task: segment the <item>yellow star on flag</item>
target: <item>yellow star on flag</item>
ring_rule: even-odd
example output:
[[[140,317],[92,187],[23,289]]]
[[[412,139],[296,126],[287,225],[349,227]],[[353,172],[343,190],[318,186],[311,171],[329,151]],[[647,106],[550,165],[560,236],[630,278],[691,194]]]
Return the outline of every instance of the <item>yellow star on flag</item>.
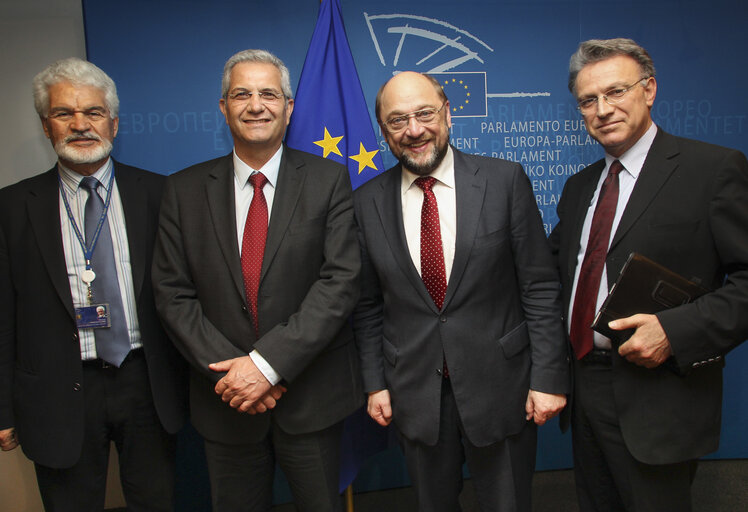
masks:
[[[326,159],[331,152],[336,154],[342,157],[343,156],[337,146],[337,145],[343,138],[343,136],[336,137],[332,137],[328,131],[326,127],[324,129],[324,139],[317,141],[313,143],[323,148],[323,157]]]
[[[360,149],[358,154],[350,156],[349,158],[354,160],[354,161],[358,162],[358,174],[360,174],[366,167],[370,167],[375,170],[377,169],[373,162],[373,158],[378,152],[378,150],[368,151],[367,152],[363,144],[364,143],[360,143]]]

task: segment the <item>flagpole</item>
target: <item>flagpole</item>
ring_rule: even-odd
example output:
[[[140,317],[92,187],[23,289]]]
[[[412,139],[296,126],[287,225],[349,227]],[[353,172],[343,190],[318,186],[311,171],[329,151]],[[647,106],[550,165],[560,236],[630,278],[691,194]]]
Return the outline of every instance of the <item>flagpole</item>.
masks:
[[[349,484],[344,493],[345,498],[346,512],[354,512],[353,491],[352,484]]]

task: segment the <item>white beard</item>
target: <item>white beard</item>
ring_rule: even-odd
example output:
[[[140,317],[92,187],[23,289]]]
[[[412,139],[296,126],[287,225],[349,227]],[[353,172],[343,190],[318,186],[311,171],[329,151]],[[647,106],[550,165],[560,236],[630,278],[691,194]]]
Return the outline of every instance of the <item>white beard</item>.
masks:
[[[62,140],[57,142],[54,146],[55,151],[60,159],[75,164],[85,164],[94,163],[103,160],[108,157],[112,150],[113,146],[109,140],[104,139],[93,133],[87,132],[76,136],[69,136]],[[100,143],[88,148],[81,148],[68,144],[72,141],[82,137],[99,141]]]

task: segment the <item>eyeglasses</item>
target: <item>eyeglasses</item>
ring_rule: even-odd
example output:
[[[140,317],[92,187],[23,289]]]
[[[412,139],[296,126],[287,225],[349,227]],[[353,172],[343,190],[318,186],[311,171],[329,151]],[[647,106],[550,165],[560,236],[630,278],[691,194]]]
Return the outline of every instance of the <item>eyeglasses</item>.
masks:
[[[629,86],[612,88],[604,93],[601,97],[610,105],[616,105],[621,103],[624,100],[625,94],[638,85],[644,85],[651,77],[643,77],[638,80]],[[586,113],[590,112],[597,107],[599,100],[599,96],[582,99],[578,101],[578,108],[582,113]]]
[[[393,133],[399,132],[405,129],[408,125],[410,118],[414,118],[420,125],[425,126],[430,124],[435,121],[437,114],[443,109],[446,104],[446,100],[439,108],[426,108],[406,114],[390,118],[384,122],[385,126]]]
[[[253,93],[244,89],[237,89],[227,95],[229,99],[238,103],[241,103],[249,101],[252,95],[256,94],[262,104],[272,104],[278,101],[285,96],[283,93],[271,90],[264,90]]]
[[[93,123],[102,121],[106,119],[108,113],[106,109],[101,108],[94,108],[83,110],[78,110],[56,109],[47,116],[50,119],[60,122],[70,122],[76,114],[83,114],[88,121]]]

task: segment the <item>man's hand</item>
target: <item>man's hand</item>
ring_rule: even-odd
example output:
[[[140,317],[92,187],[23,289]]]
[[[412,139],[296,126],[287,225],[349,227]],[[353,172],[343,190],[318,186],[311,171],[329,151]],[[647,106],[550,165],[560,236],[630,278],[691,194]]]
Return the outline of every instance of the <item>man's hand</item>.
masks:
[[[530,389],[528,393],[526,404],[526,420],[533,419],[537,425],[542,425],[560,412],[566,404],[566,396],[563,394],[550,394],[537,391]]]
[[[209,368],[215,372],[228,372],[215,386],[216,394],[221,395],[223,402],[228,402],[231,407],[246,412],[267,394],[271,388],[271,384],[259,370],[249,355],[210,364]],[[260,413],[268,409],[266,404],[265,409],[255,411]]]
[[[630,362],[648,368],[654,368],[660,365],[672,355],[671,346],[666,334],[656,316],[648,314],[638,314],[632,316],[616,320],[609,323],[610,328],[616,330],[635,329],[634,334],[624,343],[619,346],[618,353]]]
[[[18,443],[15,434],[15,429],[11,427],[11,428],[0,430],[0,448],[4,451],[8,451],[12,450],[18,446]]]
[[[249,405],[247,401],[236,409],[241,412],[245,412],[252,415],[256,414],[263,413],[275,407],[282,394],[288,390],[283,386],[279,384],[278,385],[272,386],[268,392],[252,405]]]
[[[380,426],[388,426],[392,420],[392,411],[389,391],[386,389],[369,393],[367,411],[371,418],[375,420]]]

